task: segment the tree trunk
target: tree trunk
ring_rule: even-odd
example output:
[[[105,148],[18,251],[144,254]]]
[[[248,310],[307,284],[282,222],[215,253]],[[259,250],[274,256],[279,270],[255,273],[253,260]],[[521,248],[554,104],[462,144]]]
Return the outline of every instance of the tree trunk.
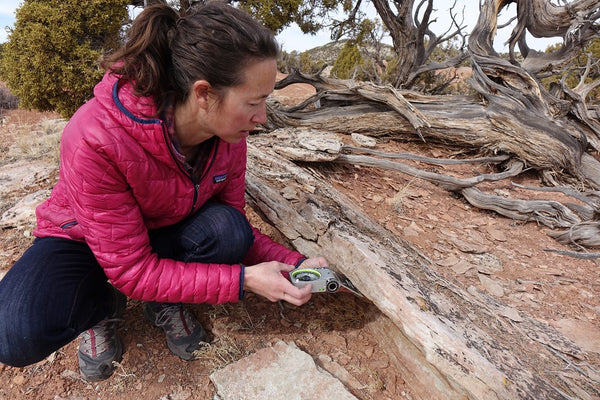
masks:
[[[584,159],[590,165],[582,168],[582,158],[587,140],[582,133],[582,127],[567,119],[553,119],[544,113],[545,104],[534,95],[541,89],[536,85],[528,90],[524,87],[533,82],[525,76],[511,74],[522,88],[500,89],[479,67],[475,80],[481,89],[486,85],[498,91],[503,90],[508,91],[517,98],[497,95],[484,100],[474,96],[428,96],[413,92],[330,78],[312,77],[297,73],[290,75],[279,84],[277,88],[296,82],[313,84],[318,93],[301,107],[317,103],[323,107],[302,110],[297,108],[286,110],[269,107],[269,129],[288,126],[349,134],[354,132],[375,136],[385,135],[404,140],[415,140],[417,135],[429,142],[441,143],[488,155],[507,154],[540,171],[562,171],[596,189],[600,188],[600,176],[593,172],[599,167],[598,162],[591,158]],[[517,69],[503,61],[500,68],[497,64],[487,65],[488,74],[493,72],[492,68]]]
[[[310,168],[303,169],[288,161],[348,163],[394,169],[435,183],[461,195],[472,204],[517,219],[534,220],[554,228],[568,228],[568,233],[555,237],[591,245],[600,244],[600,228],[595,219],[599,212],[600,164],[588,151],[590,147],[600,151],[600,125],[591,117],[584,99],[592,86],[581,85],[560,95],[546,91],[535,74],[548,68],[551,59],[527,50],[523,28],[545,35],[555,16],[566,39],[561,55],[569,58],[598,27],[597,1],[579,0],[562,7],[545,7],[547,0],[518,0],[519,22],[512,36],[526,58],[522,64],[500,58],[493,48],[498,12],[515,0],[486,0],[469,41],[473,77],[471,82],[477,96],[429,96],[405,90],[293,73],[277,85],[277,89],[294,82],[311,83],[318,92],[302,104],[288,109],[268,106],[269,121],[264,128],[273,133],[249,138],[248,203],[284,234],[297,249],[308,255],[322,254],[336,263],[331,266],[349,277],[358,289],[392,321],[396,329],[387,330],[396,346],[392,350],[401,365],[410,365],[414,372],[409,383],[432,398],[511,399],[591,399],[600,397],[600,380],[596,370],[584,363],[574,374],[557,374],[568,361],[588,359],[588,355],[551,327],[474,289],[463,290],[436,273],[430,261],[407,243],[377,225]],[[435,142],[466,151],[496,164],[499,172],[462,179],[443,176],[385,159],[397,156],[350,148],[328,138],[323,132],[384,136],[399,140]],[[596,190],[582,193],[568,187],[554,188],[581,201],[579,205],[509,199],[483,193],[476,186],[481,182],[489,182],[514,176],[527,168],[537,170],[550,184],[568,183]],[[392,30],[391,34],[397,49],[405,45],[410,28]],[[397,18],[382,1],[373,1],[383,20]],[[412,2],[395,1],[400,15]],[[291,191],[297,195],[289,200]]]
[[[586,354],[551,327],[474,289],[465,291],[436,273],[430,261],[410,245],[373,222],[343,195],[321,178],[293,164],[276,153],[273,144],[278,142],[277,137],[252,136],[249,141],[249,165],[247,179],[248,203],[283,233],[298,250],[308,255],[322,255],[335,262],[331,266],[351,279],[358,289],[387,316],[395,328],[381,330],[395,346],[389,353],[398,357],[398,365],[411,366],[411,375],[403,376],[413,388],[434,398],[507,399],[546,399],[593,398],[600,395],[593,371],[584,368],[574,375],[555,374],[569,358],[584,359]],[[306,157],[314,159],[326,158],[329,145],[325,140],[325,148],[313,151],[306,150],[311,144],[300,150]]]
[[[373,0],[374,5],[385,26],[388,28],[393,44],[397,56],[398,64],[396,68],[394,82],[396,87],[408,81],[409,76],[414,69],[422,64],[417,59],[417,52],[422,51],[418,46],[417,31],[413,24],[413,19],[412,15],[413,9],[412,1],[397,0],[393,2],[397,10],[395,15],[391,9],[390,2],[386,0]]]

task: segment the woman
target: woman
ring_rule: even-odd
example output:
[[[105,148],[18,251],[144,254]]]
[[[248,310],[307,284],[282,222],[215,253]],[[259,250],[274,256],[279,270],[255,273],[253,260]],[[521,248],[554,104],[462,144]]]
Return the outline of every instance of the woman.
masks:
[[[149,7],[135,19],[125,46],[102,63],[108,72],[94,90],[94,98],[79,109],[67,124],[62,136],[60,178],[49,199],[37,208],[36,240],[0,282],[0,362],[19,367],[39,361],[82,334],[78,354],[82,375],[90,381],[109,378],[123,351],[115,325],[125,306],[125,296],[146,302],[143,315],[154,325],[164,328],[169,348],[183,359],[194,359],[194,353],[207,338],[200,324],[181,303],[221,303],[242,300],[245,289],[273,301],[284,300],[299,306],[311,299],[310,286],[298,290],[284,275],[296,267],[319,267],[328,264],[323,257],[307,258],[276,243],[249,225],[244,213],[244,180],[246,164],[246,138],[255,125],[266,122],[266,98],[274,88],[278,47],[272,34],[244,13],[223,3],[209,3],[182,17],[166,4]]]

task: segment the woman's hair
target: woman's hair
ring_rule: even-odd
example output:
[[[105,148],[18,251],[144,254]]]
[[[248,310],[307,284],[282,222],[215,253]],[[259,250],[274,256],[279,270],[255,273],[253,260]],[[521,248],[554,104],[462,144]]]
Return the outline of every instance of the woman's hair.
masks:
[[[251,63],[277,57],[279,48],[272,32],[262,26],[246,13],[224,3],[215,1],[190,10],[189,14],[180,17],[178,12],[166,4],[158,4],[147,7],[134,21],[128,33],[128,38],[123,47],[104,59],[102,66],[126,80],[131,82],[137,94],[141,96],[153,96],[160,113],[168,103],[179,104],[185,101],[194,82],[198,80],[207,80],[215,91],[242,84],[244,70]]]

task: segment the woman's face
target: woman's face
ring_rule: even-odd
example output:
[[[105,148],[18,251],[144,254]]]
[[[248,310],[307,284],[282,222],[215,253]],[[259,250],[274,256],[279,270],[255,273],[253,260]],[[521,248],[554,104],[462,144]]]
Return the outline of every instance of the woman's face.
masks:
[[[209,110],[206,128],[214,135],[229,143],[236,143],[247,137],[257,124],[265,123],[267,119],[266,112],[266,99],[273,92],[276,79],[277,67],[275,59],[268,59],[251,63],[244,72],[243,84],[226,89],[221,97],[213,103]]]

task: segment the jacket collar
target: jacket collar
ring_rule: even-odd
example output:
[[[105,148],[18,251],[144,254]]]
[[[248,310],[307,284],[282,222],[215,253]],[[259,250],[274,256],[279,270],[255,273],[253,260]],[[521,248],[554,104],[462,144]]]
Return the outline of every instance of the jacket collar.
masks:
[[[117,108],[128,117],[134,121],[143,124],[152,124],[161,123],[161,120],[157,118],[149,118],[139,117],[135,115],[129,110],[126,108],[119,98],[119,89],[122,85],[121,81],[117,79],[113,85],[112,94],[112,98]]]

